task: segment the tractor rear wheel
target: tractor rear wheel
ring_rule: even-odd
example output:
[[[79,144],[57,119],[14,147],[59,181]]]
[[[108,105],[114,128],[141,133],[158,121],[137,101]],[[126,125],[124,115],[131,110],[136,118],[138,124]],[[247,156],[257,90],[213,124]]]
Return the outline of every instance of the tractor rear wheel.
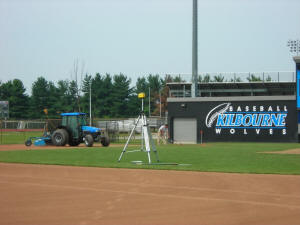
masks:
[[[93,146],[94,140],[92,136],[93,135],[87,134],[84,138],[85,145],[88,147],[92,147]]]
[[[69,136],[66,130],[62,129],[58,129],[53,132],[55,133],[53,133],[51,138],[53,145],[60,146],[65,146],[68,141],[68,136]]]
[[[107,136],[105,136],[101,138],[101,142],[102,146],[107,147],[109,146],[110,142],[109,137]]]

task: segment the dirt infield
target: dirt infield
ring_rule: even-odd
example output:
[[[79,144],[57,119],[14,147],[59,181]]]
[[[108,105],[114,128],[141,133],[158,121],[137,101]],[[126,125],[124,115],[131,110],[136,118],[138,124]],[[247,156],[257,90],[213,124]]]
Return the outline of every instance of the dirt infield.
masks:
[[[120,169],[92,168],[38,165],[12,164],[0,163],[0,224],[6,225],[19,224],[25,225],[50,224],[78,225],[97,224],[114,225],[118,224],[139,225],[170,224],[174,225],[193,224],[224,224],[229,225],[252,224],[292,225],[300,224],[300,177],[291,175],[259,175],[191,172]]]
[[[300,149],[287,149],[289,150],[279,151],[266,152],[262,152],[260,153],[275,154],[298,154],[296,155],[300,154]]]

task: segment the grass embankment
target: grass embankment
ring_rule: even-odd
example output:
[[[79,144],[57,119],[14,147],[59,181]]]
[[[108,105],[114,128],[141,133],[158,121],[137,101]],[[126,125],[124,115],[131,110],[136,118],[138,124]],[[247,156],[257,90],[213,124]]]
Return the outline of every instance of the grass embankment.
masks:
[[[219,172],[253,173],[270,174],[300,174],[300,155],[265,154],[259,152],[277,151],[289,149],[300,148],[300,145],[296,143],[211,143],[202,145],[175,145],[157,146],[158,152],[161,162],[169,163],[192,164],[183,166],[137,165],[131,163],[131,161],[140,160],[147,163],[147,154],[144,152],[125,153],[120,163],[117,162],[123,147],[93,148],[64,148],[47,150],[7,151],[0,152],[0,162],[7,162],[45,164],[83,166],[123,168],[171,169],[176,170],[210,171]],[[128,150],[137,149],[140,147],[129,147]],[[151,157],[153,162],[155,162],[155,157],[152,153]]]

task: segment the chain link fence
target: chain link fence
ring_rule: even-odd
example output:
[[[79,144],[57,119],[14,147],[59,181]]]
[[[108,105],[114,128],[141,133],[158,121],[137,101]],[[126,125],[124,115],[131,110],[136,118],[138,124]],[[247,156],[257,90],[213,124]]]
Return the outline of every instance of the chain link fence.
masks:
[[[20,144],[25,142],[29,137],[33,137],[42,136],[47,132],[52,133],[61,123],[61,119],[50,119],[46,120],[0,120],[0,144]],[[137,125],[133,137],[133,141],[141,138],[142,123],[141,120],[137,123],[137,118],[131,118],[127,119],[112,119],[114,120],[106,119],[95,119],[91,125],[105,130],[109,137],[111,142],[122,142],[125,140],[127,140],[131,131],[134,127],[136,123]],[[166,119],[162,118],[151,117],[148,120],[149,125],[152,132],[156,132],[161,125],[165,123]]]
[[[2,120],[1,123],[1,129],[9,131],[15,131],[32,130],[41,130],[45,128],[46,122],[44,121],[33,121],[15,120]]]
[[[142,126],[142,122],[141,120],[137,121],[137,118],[128,118],[130,119],[117,120],[119,119],[113,120],[95,120],[94,124],[93,125],[102,129],[105,129],[108,133],[111,141],[114,142],[121,142],[128,139],[128,138],[130,134],[136,123],[136,127],[132,138],[134,140],[141,139]],[[165,124],[166,118],[162,118],[153,117],[149,118],[148,117],[148,122],[150,129],[152,132],[156,132],[161,125]]]
[[[42,136],[47,127],[47,122],[43,120],[0,120],[0,144],[19,144],[24,143],[26,139],[32,136]]]

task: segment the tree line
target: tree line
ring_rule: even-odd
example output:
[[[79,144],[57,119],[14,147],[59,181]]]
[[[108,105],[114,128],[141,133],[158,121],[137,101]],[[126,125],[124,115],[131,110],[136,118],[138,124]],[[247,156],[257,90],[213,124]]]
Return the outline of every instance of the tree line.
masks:
[[[13,119],[26,119],[55,118],[59,118],[61,112],[84,112],[89,113],[90,91],[91,89],[92,115],[95,118],[120,118],[135,117],[140,111],[141,102],[137,97],[137,93],[146,92],[146,97],[144,100],[144,110],[146,115],[157,116],[164,116],[166,111],[167,103],[167,99],[169,92],[166,82],[187,82],[179,75],[172,77],[168,74],[163,78],[158,75],[153,75],[143,76],[138,78],[134,86],[131,85],[132,80],[122,73],[114,75],[107,74],[103,75],[98,73],[93,76],[86,74],[79,83],[77,79],[69,80],[60,80],[56,83],[47,80],[42,76],[38,77],[31,87],[31,95],[26,94],[26,90],[21,80],[17,79],[11,80],[4,83],[0,82],[0,101],[9,101],[9,116]],[[225,82],[224,76],[220,75],[212,77],[209,74],[197,77],[199,82]],[[262,81],[258,76],[250,75],[247,81]],[[234,82],[240,82],[241,78],[235,78]]]
[[[18,79],[10,80],[4,83],[0,82],[0,101],[9,101],[9,117],[15,119],[38,119],[47,117],[52,118],[59,118],[62,112],[84,112],[89,113],[90,93],[91,89],[92,116],[99,118],[118,118],[135,117],[141,111],[141,100],[137,99],[137,94],[144,91],[146,94],[144,111],[148,115],[149,113],[154,116],[164,115],[166,108],[166,100],[168,91],[165,83],[173,80],[170,78],[162,78],[158,75],[154,75],[150,74],[145,77],[139,77],[136,82],[135,86],[131,85],[132,79],[121,73],[113,76],[109,74],[102,75],[98,73],[94,76],[90,75],[85,75],[81,82],[77,82],[77,80],[60,80],[56,83],[47,80],[42,76],[38,77],[36,81],[33,82],[30,95],[28,95],[22,81]],[[149,97],[150,99],[150,107],[149,104]]]

